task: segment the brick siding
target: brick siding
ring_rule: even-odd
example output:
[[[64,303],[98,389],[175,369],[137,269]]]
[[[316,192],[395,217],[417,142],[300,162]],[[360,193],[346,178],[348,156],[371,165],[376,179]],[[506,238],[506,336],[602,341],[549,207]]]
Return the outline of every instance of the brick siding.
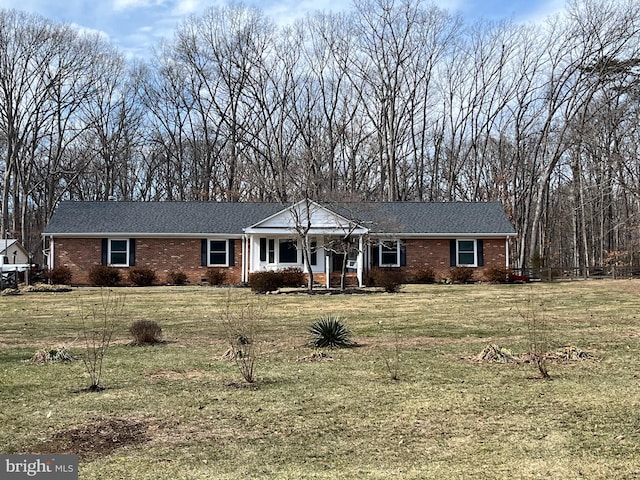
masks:
[[[157,274],[157,284],[165,284],[168,271],[184,271],[190,284],[202,284],[208,268],[224,268],[227,272],[226,283],[233,284],[241,284],[242,240],[234,240],[235,266],[229,267],[209,267],[201,266],[201,239],[186,239],[136,238],[136,266],[152,268]],[[92,266],[101,264],[101,238],[55,238],[54,243],[54,266],[66,266],[71,269],[73,284],[89,285],[88,273]],[[128,283],[128,268],[120,268],[124,285]]]
[[[179,270],[185,273],[190,284],[201,284],[205,280],[207,268],[224,268],[227,272],[227,284],[240,284],[242,277],[242,240],[234,240],[235,267],[201,267],[201,239],[155,238],[136,238],[136,266],[152,268],[156,272],[158,284],[165,284],[167,273],[173,270]],[[91,267],[101,263],[101,238],[55,238],[54,243],[54,267],[65,265],[71,269],[73,283],[79,285],[89,285],[88,273]],[[437,280],[448,277],[450,269],[450,239],[406,239],[407,266],[403,267],[409,278],[428,267],[435,271]],[[483,270],[492,266],[505,267],[505,239],[484,239],[484,267],[478,267],[475,277],[478,281],[483,279]],[[128,268],[121,268],[123,283],[128,283]],[[314,274],[315,280],[324,284],[325,278],[324,274]],[[332,277],[332,284],[337,283]]]
[[[406,242],[407,264],[404,268],[409,278],[414,275],[427,268],[432,268],[435,272],[437,280],[448,277],[451,268],[450,263],[450,239],[408,239]],[[483,239],[483,246],[484,266],[476,269],[477,271],[473,277],[477,280],[483,280],[483,270],[489,267],[505,267],[506,262],[505,239]]]

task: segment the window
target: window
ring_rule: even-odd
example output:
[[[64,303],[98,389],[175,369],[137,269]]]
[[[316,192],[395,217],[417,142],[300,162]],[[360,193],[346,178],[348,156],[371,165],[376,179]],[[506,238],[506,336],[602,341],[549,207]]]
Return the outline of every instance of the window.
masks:
[[[379,267],[396,267],[400,266],[400,242],[396,241],[384,241],[379,247]]]
[[[228,257],[227,253],[228,249],[228,240],[209,240],[209,253],[208,257],[210,266],[228,266]]]
[[[275,262],[275,240],[273,239],[268,239],[268,263],[270,264],[274,264]]]
[[[279,263],[297,264],[298,262],[297,241],[294,239],[280,239],[279,244]]]
[[[110,239],[109,242],[108,264],[112,266],[129,266],[129,241],[126,239]]]
[[[477,266],[476,255],[476,240],[457,240],[457,266]]]
[[[299,264],[298,247],[297,240],[289,238],[285,239],[276,239],[263,237],[259,239],[259,260],[268,264]],[[315,262],[314,253],[312,253],[312,262]]]
[[[316,267],[318,258],[317,253],[318,248],[317,241],[316,239],[312,239],[310,242],[310,264]]]

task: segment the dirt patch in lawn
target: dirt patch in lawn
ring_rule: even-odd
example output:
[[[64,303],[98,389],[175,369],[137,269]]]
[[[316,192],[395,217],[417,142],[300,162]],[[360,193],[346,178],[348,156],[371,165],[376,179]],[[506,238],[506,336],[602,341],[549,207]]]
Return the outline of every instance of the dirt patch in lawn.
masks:
[[[150,440],[150,429],[153,425],[148,419],[132,418],[95,418],[86,423],[68,428],[53,434],[51,438],[30,450],[35,453],[42,452],[64,454],[77,454],[83,458],[93,458],[107,455],[119,449],[142,444]]]
[[[162,370],[154,371],[147,376],[152,380],[158,381],[162,380],[179,381],[188,379],[199,378],[209,375],[209,373],[204,371],[195,369],[195,370],[182,371],[170,370]]]
[[[320,362],[333,361],[333,356],[328,354],[324,352],[313,352],[312,354],[305,356],[296,358],[298,362]]]

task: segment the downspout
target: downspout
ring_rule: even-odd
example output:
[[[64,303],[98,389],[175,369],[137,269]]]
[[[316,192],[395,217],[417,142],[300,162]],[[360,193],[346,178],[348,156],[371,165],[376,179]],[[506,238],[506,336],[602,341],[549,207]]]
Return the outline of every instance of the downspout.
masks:
[[[509,269],[510,267],[510,260],[509,241],[509,237],[507,236],[505,240],[505,244],[506,258],[505,262],[506,264],[506,268]]]
[[[50,270],[54,268],[54,243],[53,236],[49,236],[49,252],[47,260],[47,265]]]
[[[358,249],[357,264],[357,276],[359,289],[363,287],[363,272],[364,264],[363,266],[364,261],[363,248],[363,238],[361,234],[359,237]]]

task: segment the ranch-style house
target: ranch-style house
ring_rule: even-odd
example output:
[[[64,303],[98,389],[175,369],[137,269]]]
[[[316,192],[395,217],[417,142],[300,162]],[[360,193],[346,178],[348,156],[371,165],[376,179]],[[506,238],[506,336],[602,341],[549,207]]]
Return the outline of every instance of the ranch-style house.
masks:
[[[154,269],[161,280],[169,271],[183,271],[191,284],[202,283],[208,269],[225,269],[228,284],[245,284],[252,272],[297,267],[308,273],[309,264],[316,282],[327,287],[336,285],[344,266],[352,284],[363,285],[366,272],[373,268],[401,268],[410,276],[430,267],[440,276],[446,276],[452,266],[466,266],[480,270],[490,266],[509,267],[509,242],[516,233],[499,202],[425,202],[317,203],[307,199],[294,204],[242,202],[90,202],[68,201],[60,203],[43,233],[48,267],[66,266],[71,269],[74,284],[89,284],[88,271],[97,263],[127,270],[135,265]]]

